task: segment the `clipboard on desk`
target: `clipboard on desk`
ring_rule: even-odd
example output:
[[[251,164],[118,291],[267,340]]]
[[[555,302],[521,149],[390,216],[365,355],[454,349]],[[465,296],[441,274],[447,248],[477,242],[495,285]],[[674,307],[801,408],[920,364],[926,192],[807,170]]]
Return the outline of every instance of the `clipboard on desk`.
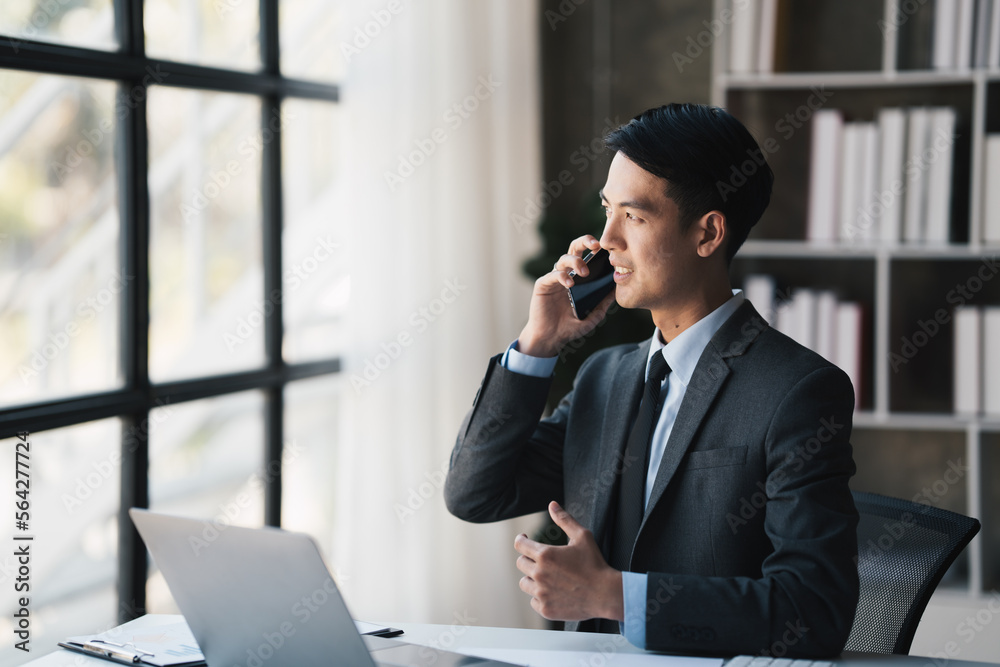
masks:
[[[68,639],[64,642],[59,642],[58,646],[83,654],[129,665],[152,665],[156,667],[194,667],[206,665],[204,657],[198,659],[169,656],[165,658],[133,647],[121,644],[96,640],[77,642],[72,639]]]
[[[206,664],[204,656],[186,623],[175,622],[129,631],[127,625],[117,629],[95,635],[71,637],[59,643],[61,647],[90,656],[130,665],[146,665],[154,667],[198,667]]]
[[[94,635],[71,637],[57,644],[64,648],[91,656],[133,666],[170,667],[199,667],[206,664],[204,656],[186,622],[182,620],[148,626],[136,627],[129,623],[107,632]],[[361,621],[355,621],[359,634],[383,637],[392,637],[402,634],[402,630]]]

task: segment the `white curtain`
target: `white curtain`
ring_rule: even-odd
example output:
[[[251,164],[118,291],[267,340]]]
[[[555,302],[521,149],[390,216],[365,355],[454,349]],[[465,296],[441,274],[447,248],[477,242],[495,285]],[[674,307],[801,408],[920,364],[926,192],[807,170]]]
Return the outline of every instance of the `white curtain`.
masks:
[[[349,61],[342,97],[347,134],[344,194],[336,215],[344,232],[351,279],[350,308],[338,470],[333,472],[337,501],[332,561],[349,605],[357,617],[366,619],[537,627],[541,623],[518,588],[513,537],[538,524],[537,516],[497,525],[473,526],[451,516],[444,507],[442,483],[461,418],[470,406],[489,358],[515,338],[526,318],[531,286],[519,266],[539,245],[534,228],[513,223],[513,214],[523,215],[540,190],[540,110],[537,0],[416,0],[361,2],[348,3],[342,50]]]

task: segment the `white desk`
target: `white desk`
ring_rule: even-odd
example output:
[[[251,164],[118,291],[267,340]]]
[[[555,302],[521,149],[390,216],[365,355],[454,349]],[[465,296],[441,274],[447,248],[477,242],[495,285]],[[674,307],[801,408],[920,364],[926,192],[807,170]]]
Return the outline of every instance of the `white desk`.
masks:
[[[442,625],[403,623],[387,623],[392,627],[403,629],[404,633],[400,638],[411,643],[524,665],[544,667],[599,667],[627,663],[639,667],[646,664],[663,666],[668,661],[670,667],[721,667],[722,659],[686,658],[669,661],[635,647],[620,635],[455,625]]]
[[[386,623],[404,630],[403,640],[417,644],[516,663],[524,661],[517,658],[531,655],[533,664],[542,667],[596,667],[632,664],[711,667],[720,665],[722,661],[717,659],[698,659],[687,660],[650,654],[634,647],[621,636],[524,629],[407,623]],[[865,667],[982,667],[993,663],[954,660],[946,661],[914,656],[862,656],[849,654],[836,661],[839,665]],[[56,651],[27,663],[30,667],[113,667],[114,663],[62,649]],[[133,628],[179,620],[179,616],[148,615],[131,623]]]
[[[519,654],[525,649],[552,654],[545,660],[530,663],[542,667],[596,667],[621,664],[627,660],[626,656],[649,656],[651,664],[672,665],[682,663],[664,659],[662,655],[650,654],[631,645],[621,635],[614,635],[523,629],[402,623],[386,623],[405,632],[400,638],[418,644],[517,663]],[[984,662],[937,659],[921,656],[875,655],[848,653],[834,661],[838,666],[891,667],[985,667],[1000,665],[1000,662]],[[718,665],[723,660],[694,659],[691,664]],[[558,652],[573,652],[575,655],[559,655]],[[589,656],[580,656],[577,652],[589,652]]]

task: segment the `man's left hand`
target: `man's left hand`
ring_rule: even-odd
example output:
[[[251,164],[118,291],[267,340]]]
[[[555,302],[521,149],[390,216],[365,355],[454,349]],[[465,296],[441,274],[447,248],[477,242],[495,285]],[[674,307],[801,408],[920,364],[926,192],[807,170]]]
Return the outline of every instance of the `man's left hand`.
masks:
[[[604,559],[591,532],[585,528],[554,500],[548,508],[553,521],[568,535],[569,543],[565,546],[546,545],[530,539],[524,533],[515,537],[515,549],[521,554],[515,564],[524,575],[520,581],[520,589],[532,596],[531,606],[546,619],[568,621],[601,618],[624,621],[624,608],[621,572],[610,567]]]

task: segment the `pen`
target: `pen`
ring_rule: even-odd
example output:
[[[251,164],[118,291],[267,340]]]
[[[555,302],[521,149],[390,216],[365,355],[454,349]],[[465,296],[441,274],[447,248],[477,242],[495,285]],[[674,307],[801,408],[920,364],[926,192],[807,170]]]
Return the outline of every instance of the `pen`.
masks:
[[[107,643],[96,640],[93,642],[87,642],[82,644],[82,648],[86,651],[94,653],[113,660],[129,663],[136,663],[140,661],[139,655],[112,648]]]

